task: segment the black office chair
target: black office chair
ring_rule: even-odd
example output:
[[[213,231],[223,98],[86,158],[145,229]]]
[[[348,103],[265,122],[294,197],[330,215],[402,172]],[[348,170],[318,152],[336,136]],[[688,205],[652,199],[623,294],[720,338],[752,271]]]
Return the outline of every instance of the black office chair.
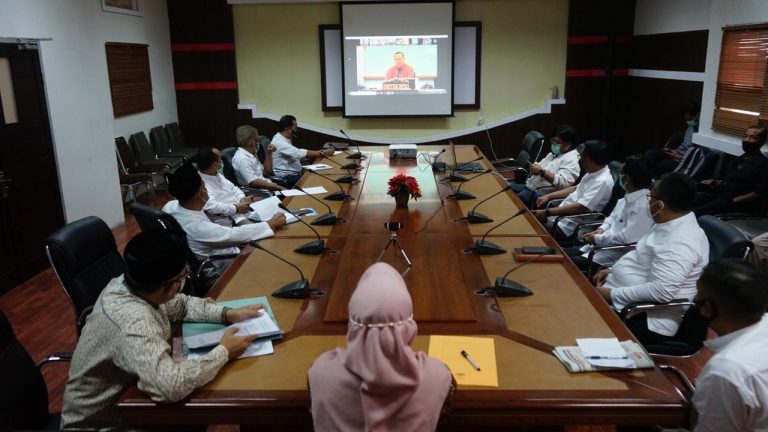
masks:
[[[42,430],[59,430],[60,418],[60,413],[48,413],[48,391],[40,369],[46,363],[71,360],[71,353],[60,353],[49,356],[36,365],[26,350],[16,337],[9,321],[4,313],[0,310],[0,383],[0,431],[27,430],[33,429]]]
[[[221,275],[220,270],[215,266],[214,262],[234,259],[239,254],[224,254],[212,255],[201,261],[188,246],[186,233],[173,216],[160,210],[138,203],[134,203],[129,208],[130,213],[134,216],[142,231],[146,231],[154,229],[165,229],[175,233],[183,238],[185,247],[185,258],[190,268],[190,272],[188,276],[189,294],[200,296],[205,295]]]
[[[165,125],[165,128],[170,141],[170,149],[173,151],[186,151],[195,152],[198,150],[195,148],[186,146],[185,140],[180,127],[177,122],[173,122]]]
[[[724,221],[720,220],[713,216],[709,215],[698,217],[698,223],[708,238],[710,247],[710,261],[725,258],[729,258],[744,259],[750,251],[752,247],[751,240],[746,238],[740,230]]]
[[[155,153],[160,157],[181,157],[186,161],[194,159],[197,153],[196,149],[186,148],[172,149],[171,141],[166,128],[162,126],[157,126],[150,129],[150,141],[155,150]]]
[[[184,157],[158,157],[143,131],[130,135],[129,141],[131,148],[141,164],[155,164],[160,163],[168,165],[171,171],[173,171],[179,167],[184,161]]]
[[[530,131],[524,137],[522,141],[522,147],[516,158],[511,158],[492,160],[491,163],[500,167],[496,170],[501,173],[504,172],[514,171],[514,181],[521,184],[525,183],[528,176],[528,168],[530,163],[539,161],[542,156],[544,143],[545,139],[544,135],[537,131]]]
[[[94,216],[89,216],[66,225],[47,238],[43,243],[47,255],[51,265],[75,311],[77,330],[79,334],[89,313],[101,292],[112,279],[124,273],[124,261],[117,248],[113,234],[104,221]]]
[[[250,188],[245,185],[239,184],[233,165],[233,159],[238,147],[228,147],[220,151],[223,164],[223,175],[235,185],[241,188],[247,196],[268,197],[274,195],[270,192],[265,190]],[[264,136],[260,136],[261,143],[257,151],[257,156],[262,163],[264,159],[264,153],[270,141]],[[283,178],[272,176],[268,179],[276,184],[282,186],[286,185]],[[266,145],[262,142],[266,139]]]

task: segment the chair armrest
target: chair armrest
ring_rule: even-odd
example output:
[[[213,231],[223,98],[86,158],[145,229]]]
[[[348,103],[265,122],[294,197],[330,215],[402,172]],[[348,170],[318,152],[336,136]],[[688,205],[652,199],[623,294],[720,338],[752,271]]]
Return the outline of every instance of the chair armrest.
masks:
[[[128,174],[144,173],[147,174],[163,174],[167,172],[170,168],[169,164],[159,163],[154,163],[150,164],[143,164],[128,168],[127,169]]]
[[[62,352],[58,353],[55,353],[45,357],[36,364],[38,369],[45,365],[45,364],[64,361],[72,361],[73,352]]]
[[[553,226],[557,227],[560,221],[564,219],[575,219],[579,217],[587,217],[591,215],[596,215],[600,214],[601,216],[603,215],[597,212],[586,212],[588,213],[583,213],[572,215],[565,215],[557,216],[554,222]]]
[[[271,181],[276,184],[280,186],[285,187],[287,186],[287,184],[284,178],[272,176],[268,179]]]
[[[519,162],[514,158],[510,157],[506,158],[502,158],[488,161],[492,164],[506,164],[508,163],[514,165],[519,166]]]
[[[564,198],[562,199],[556,199],[548,201],[545,208],[548,209],[550,208],[559,206],[564,200]]]
[[[694,306],[695,304],[691,301],[687,299],[674,299],[667,303],[645,302],[639,302],[630,304],[624,307],[619,313],[620,317],[625,320],[636,314],[652,310]]]
[[[659,364],[658,367],[664,371],[668,371],[672,373],[682,382],[686,389],[689,395],[693,394],[695,391],[695,387],[693,383],[689,379],[685,373],[682,370],[675,366],[663,364]],[[690,397],[683,394],[686,400],[690,401]]]
[[[743,219],[748,220],[763,220],[767,217],[752,213],[725,213],[723,214],[718,214],[714,215],[717,219],[725,221],[730,220],[739,219],[739,220]]]
[[[203,260],[200,264],[196,273],[195,272],[195,277],[200,277],[204,269],[207,265],[211,264],[216,261],[232,259],[236,258],[240,254],[220,254],[218,255],[212,255]]]
[[[579,227],[591,223],[601,223],[605,220],[606,216],[598,212],[592,212],[588,213],[584,213],[573,215],[565,216],[561,216],[560,219],[568,219],[576,222]]]

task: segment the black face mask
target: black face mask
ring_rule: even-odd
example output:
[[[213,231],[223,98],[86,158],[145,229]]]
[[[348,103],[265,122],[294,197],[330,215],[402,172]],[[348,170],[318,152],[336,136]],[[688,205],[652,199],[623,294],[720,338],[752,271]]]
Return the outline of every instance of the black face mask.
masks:
[[[756,151],[760,149],[761,145],[760,143],[754,143],[742,140],[742,148],[745,153],[751,153]]]

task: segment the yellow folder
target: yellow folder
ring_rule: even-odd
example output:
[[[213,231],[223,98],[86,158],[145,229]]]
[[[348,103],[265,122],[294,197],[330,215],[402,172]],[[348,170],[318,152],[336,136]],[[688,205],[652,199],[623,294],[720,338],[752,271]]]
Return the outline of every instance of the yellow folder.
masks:
[[[430,337],[428,354],[441,360],[449,367],[459,386],[473,386],[498,387],[498,378],[494,342],[493,338],[454,336],[442,336],[434,335]],[[462,353],[463,350],[481,370],[478,371]]]

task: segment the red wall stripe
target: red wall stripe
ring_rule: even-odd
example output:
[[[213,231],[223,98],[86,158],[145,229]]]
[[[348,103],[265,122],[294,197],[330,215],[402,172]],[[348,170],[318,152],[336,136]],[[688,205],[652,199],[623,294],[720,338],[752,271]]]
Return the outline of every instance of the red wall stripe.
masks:
[[[582,45],[605,44],[608,42],[608,36],[600,35],[595,35],[591,36],[572,36],[568,37],[568,43],[572,45]],[[632,42],[632,35],[621,35],[616,37],[616,43],[623,44],[627,44]]]
[[[604,69],[573,69],[566,71],[566,77],[605,77],[606,74]],[[615,69],[611,72],[613,76],[629,76],[629,69]]]
[[[226,90],[237,89],[237,82],[202,82],[180,83],[175,83],[175,90]]]
[[[171,52],[199,52],[222,51],[234,51],[235,47],[234,43],[210,43],[206,44],[171,44]]]

